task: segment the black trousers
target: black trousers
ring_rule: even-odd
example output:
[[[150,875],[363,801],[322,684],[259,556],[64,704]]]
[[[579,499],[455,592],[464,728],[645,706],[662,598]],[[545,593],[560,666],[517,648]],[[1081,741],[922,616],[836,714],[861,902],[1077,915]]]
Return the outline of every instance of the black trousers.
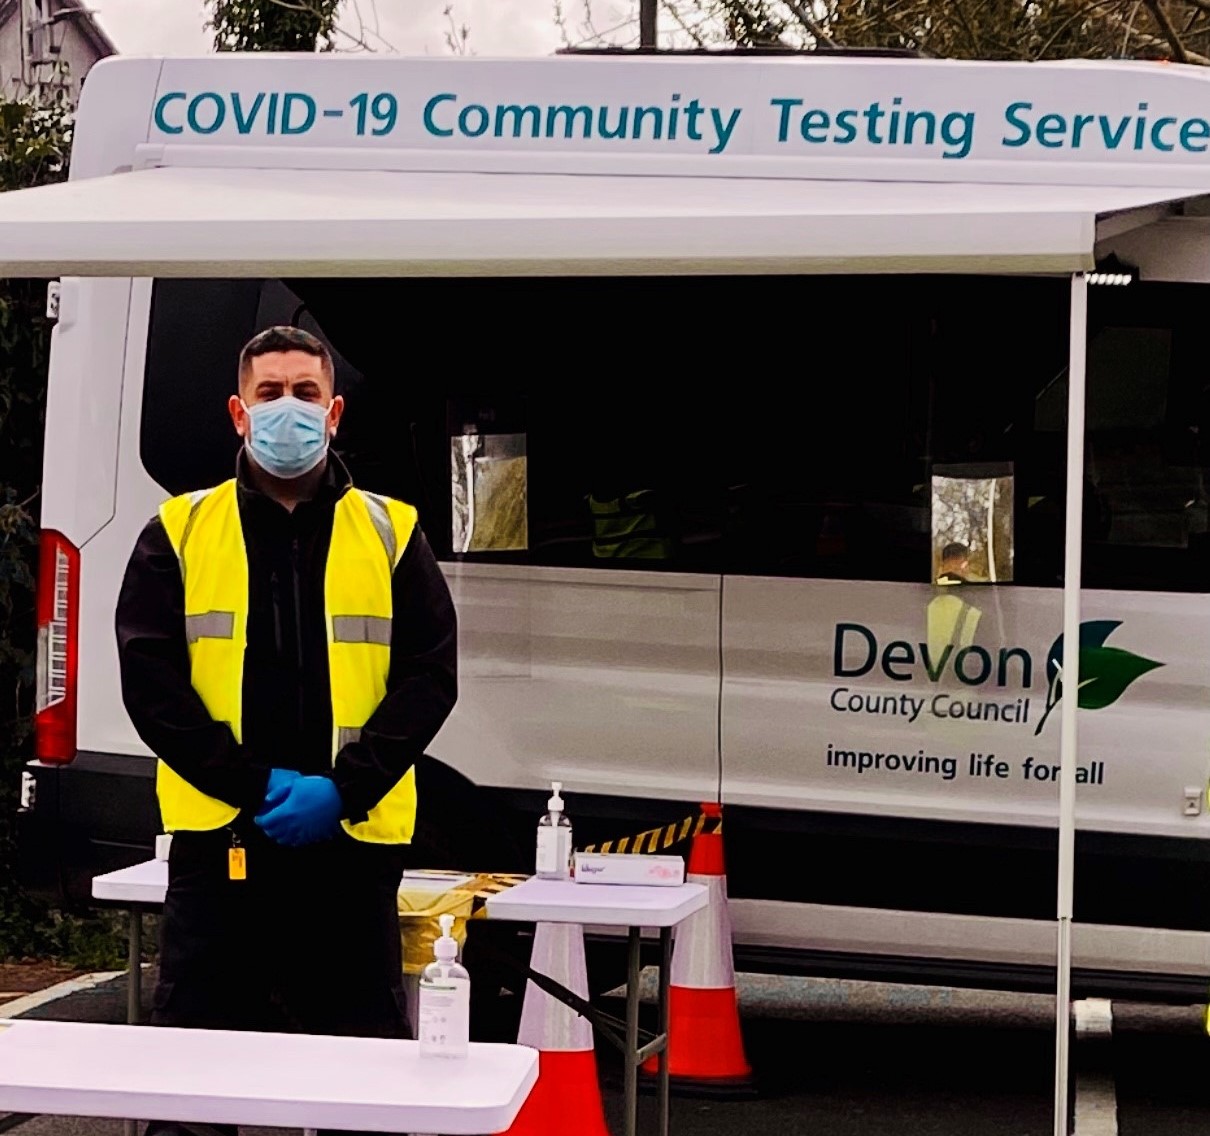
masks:
[[[254,827],[240,826],[236,834],[245,851],[246,880],[229,879],[229,856],[234,830],[175,834],[170,848],[169,883],[160,926],[159,974],[153,997],[152,1026],[401,1038],[409,1036],[404,998],[397,894],[406,848],[364,844],[342,834],[331,841],[298,849],[280,847]],[[146,1135],[192,1132],[189,1126],[152,1121]],[[228,1134],[238,1130],[228,1127],[208,1130]]]

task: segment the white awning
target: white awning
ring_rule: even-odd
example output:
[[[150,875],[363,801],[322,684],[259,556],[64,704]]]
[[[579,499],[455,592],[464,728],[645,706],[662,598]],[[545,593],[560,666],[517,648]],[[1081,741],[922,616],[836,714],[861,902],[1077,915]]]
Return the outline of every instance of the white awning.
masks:
[[[891,272],[1067,273],[1092,268],[1099,223],[1117,233],[1158,219],[1165,211],[1147,208],[1191,196],[1186,189],[598,176],[163,167],[0,194],[0,275],[219,276],[764,272]]]

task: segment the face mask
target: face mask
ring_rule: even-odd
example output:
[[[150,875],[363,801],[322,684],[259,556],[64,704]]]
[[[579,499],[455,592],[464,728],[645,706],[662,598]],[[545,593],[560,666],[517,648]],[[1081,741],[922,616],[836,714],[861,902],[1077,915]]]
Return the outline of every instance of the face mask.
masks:
[[[249,419],[249,431],[245,439],[245,446],[257,464],[271,475],[285,479],[298,477],[311,471],[323,460],[329,445],[328,408],[303,401],[292,396],[244,407]]]

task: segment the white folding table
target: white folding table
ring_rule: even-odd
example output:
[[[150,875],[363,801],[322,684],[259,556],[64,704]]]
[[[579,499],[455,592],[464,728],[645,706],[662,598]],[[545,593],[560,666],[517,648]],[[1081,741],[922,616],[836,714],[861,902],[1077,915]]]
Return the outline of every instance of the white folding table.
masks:
[[[128,915],[128,949],[127,1024],[137,1025],[142,1019],[142,915],[161,908],[165,899],[168,883],[168,865],[165,859],[153,859],[95,877],[92,882],[93,899],[127,909]],[[433,886],[449,887],[470,877],[452,876],[446,873],[404,872],[404,878],[414,889],[430,882]],[[409,984],[409,1019],[415,1033],[415,982],[405,977],[405,983]],[[137,1125],[132,1120],[126,1123],[126,1136],[135,1136]],[[0,1119],[0,1131],[6,1130],[4,1119]],[[14,1116],[7,1121],[10,1126],[20,1117]]]
[[[161,908],[166,894],[168,881],[168,865],[166,860],[154,859],[95,877],[92,882],[92,894],[95,899],[127,908],[129,921],[128,950],[127,1023],[137,1025],[141,1016],[142,915],[146,911]]]
[[[669,1021],[668,994],[673,928],[708,903],[706,887],[691,882],[676,886],[593,885],[533,878],[486,899],[486,917],[527,922],[572,923],[628,929],[628,971],[626,1024],[622,1039],[602,1026],[601,1015],[589,1011],[590,1019],[624,1054],[626,1136],[637,1136],[638,1069],[651,1055],[658,1055],[659,1073],[657,1080],[660,1134],[667,1136],[669,1116],[669,1085],[666,1052]],[[128,992],[128,1022],[139,1021],[141,1000],[141,914],[162,905],[167,889],[167,862],[153,860],[93,878],[93,898],[130,909],[130,970]],[[659,929],[658,1033],[644,1045],[639,1045],[639,981],[641,969],[641,933],[644,928]],[[573,994],[548,980],[547,992],[581,1011]]]
[[[538,1051],[519,1045],[472,1043],[466,1058],[421,1057],[415,1041],[16,1020],[0,1024],[0,1107],[23,1113],[119,1118],[141,1116],[189,1124],[238,1124],[293,1128],[377,1131],[387,1133],[489,1134],[508,1130],[538,1078]]]
[[[602,1018],[574,994],[549,980],[541,987],[588,1018],[622,1051],[624,1059],[625,1136],[637,1136],[638,1069],[650,1056],[657,1055],[659,1132],[667,1136],[669,1128],[669,1078],[666,1052],[669,1026],[669,984],[673,927],[706,906],[709,897],[705,886],[692,882],[674,886],[604,885],[532,878],[486,899],[486,917],[528,922],[567,923],[605,927],[625,927],[628,932],[628,959],[627,1004],[624,1037],[619,1038],[603,1024]],[[643,1045],[639,1044],[639,992],[641,965],[641,934],[644,927],[659,929],[658,1033]]]
[[[166,860],[154,859],[95,877],[92,882],[93,899],[128,909],[129,914],[127,1024],[137,1024],[141,1019],[141,984],[142,914],[162,907],[166,895],[168,882],[168,866]],[[402,878],[411,893],[430,889],[437,892],[462,885],[472,878],[466,874],[422,871],[405,871]],[[405,983],[410,993],[409,1016],[415,1033],[415,982],[408,983],[405,975]]]

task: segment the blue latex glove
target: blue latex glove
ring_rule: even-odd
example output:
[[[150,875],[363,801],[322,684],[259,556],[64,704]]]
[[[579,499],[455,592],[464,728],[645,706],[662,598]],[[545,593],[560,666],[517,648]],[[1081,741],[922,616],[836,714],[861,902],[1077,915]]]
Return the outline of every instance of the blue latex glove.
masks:
[[[257,813],[258,818],[285,801],[291,784],[303,775],[297,771],[284,769],[274,768],[270,772],[265,799]]]
[[[323,776],[299,776],[288,784],[285,800],[268,811],[256,817],[256,822],[276,842],[289,846],[298,846],[312,843],[332,837],[338,829],[342,804],[338,790],[331,779]]]

